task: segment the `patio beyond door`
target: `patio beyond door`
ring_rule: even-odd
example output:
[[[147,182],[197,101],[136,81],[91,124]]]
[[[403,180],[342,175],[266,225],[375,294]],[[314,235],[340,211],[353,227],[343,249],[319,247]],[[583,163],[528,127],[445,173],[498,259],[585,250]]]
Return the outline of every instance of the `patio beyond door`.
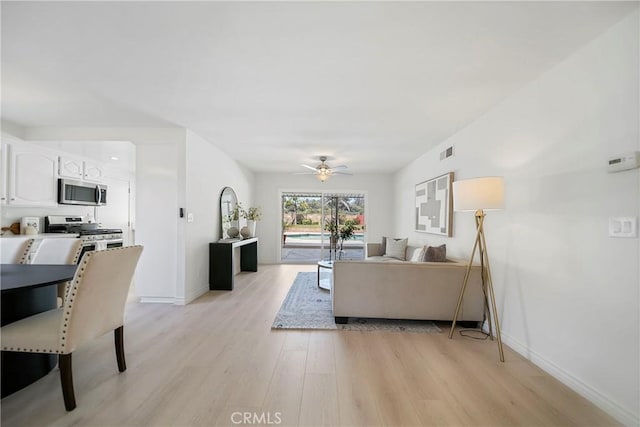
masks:
[[[351,259],[364,259],[365,205],[365,198],[364,194],[340,193],[282,193],[282,208],[281,261],[289,263],[314,263],[320,260]],[[334,234],[333,245],[331,238]]]

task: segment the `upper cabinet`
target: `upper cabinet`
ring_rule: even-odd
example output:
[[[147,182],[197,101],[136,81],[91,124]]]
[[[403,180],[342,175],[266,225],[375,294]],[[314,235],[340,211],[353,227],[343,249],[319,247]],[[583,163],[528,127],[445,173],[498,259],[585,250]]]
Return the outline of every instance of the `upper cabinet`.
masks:
[[[83,176],[83,164],[84,162],[80,159],[73,157],[63,156],[59,156],[58,171],[60,178],[70,178],[78,180],[81,180]]]
[[[86,181],[97,182],[101,182],[103,178],[104,174],[104,169],[102,165],[89,161],[83,161],[83,179]]]
[[[2,151],[8,154],[8,169],[2,174],[3,186],[7,187],[4,203],[15,206],[57,206],[57,170],[58,162],[57,153],[38,146],[27,144],[8,144],[4,143]]]
[[[0,147],[1,160],[0,165],[0,205],[21,207],[36,206],[57,206],[58,178],[65,178],[94,183],[103,183],[106,178],[114,173],[114,169],[109,169],[105,163],[76,155],[63,152],[61,150],[23,141],[2,132],[2,143]]]
[[[73,179],[99,183],[103,180],[104,174],[104,167],[98,163],[71,156],[64,155],[59,157],[58,173],[61,178],[71,178]]]

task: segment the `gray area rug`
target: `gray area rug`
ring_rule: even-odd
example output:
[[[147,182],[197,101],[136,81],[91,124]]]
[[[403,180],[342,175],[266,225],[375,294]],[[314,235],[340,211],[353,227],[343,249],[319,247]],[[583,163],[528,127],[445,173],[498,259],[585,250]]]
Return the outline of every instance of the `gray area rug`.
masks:
[[[316,272],[299,272],[286,297],[272,325],[272,329],[319,329],[368,331],[369,330],[426,333],[438,333],[442,331],[431,321],[358,318],[349,318],[349,324],[336,324],[333,317],[330,292],[317,287]]]

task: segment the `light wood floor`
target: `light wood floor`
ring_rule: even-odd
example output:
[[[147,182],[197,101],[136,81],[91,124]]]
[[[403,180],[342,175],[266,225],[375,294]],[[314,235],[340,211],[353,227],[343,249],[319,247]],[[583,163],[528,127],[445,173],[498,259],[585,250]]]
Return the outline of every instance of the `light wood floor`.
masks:
[[[129,304],[125,326],[125,342],[128,370],[120,375],[117,370],[111,333],[74,354],[74,378],[78,408],[69,414],[64,410],[57,369],[36,383],[2,400],[2,426],[55,425],[100,426],[137,425],[231,425],[248,412],[254,423],[290,425],[437,425],[532,426],[617,425],[613,419],[508,348],[505,363],[499,362],[495,343],[459,337],[449,341],[446,323],[441,334],[425,334],[341,331],[271,331],[270,326],[278,309],[298,271],[315,271],[316,266],[262,265],[258,273],[244,273],[236,277],[236,289],[231,292],[210,292],[186,307],[155,304]]]

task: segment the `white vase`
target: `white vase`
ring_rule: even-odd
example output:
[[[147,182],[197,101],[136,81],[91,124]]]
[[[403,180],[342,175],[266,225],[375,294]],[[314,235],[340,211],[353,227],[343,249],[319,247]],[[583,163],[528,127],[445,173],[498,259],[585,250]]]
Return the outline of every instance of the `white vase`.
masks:
[[[255,237],[256,233],[256,227],[257,221],[253,220],[247,220],[247,224],[246,225],[249,230],[249,233],[250,237]]]

